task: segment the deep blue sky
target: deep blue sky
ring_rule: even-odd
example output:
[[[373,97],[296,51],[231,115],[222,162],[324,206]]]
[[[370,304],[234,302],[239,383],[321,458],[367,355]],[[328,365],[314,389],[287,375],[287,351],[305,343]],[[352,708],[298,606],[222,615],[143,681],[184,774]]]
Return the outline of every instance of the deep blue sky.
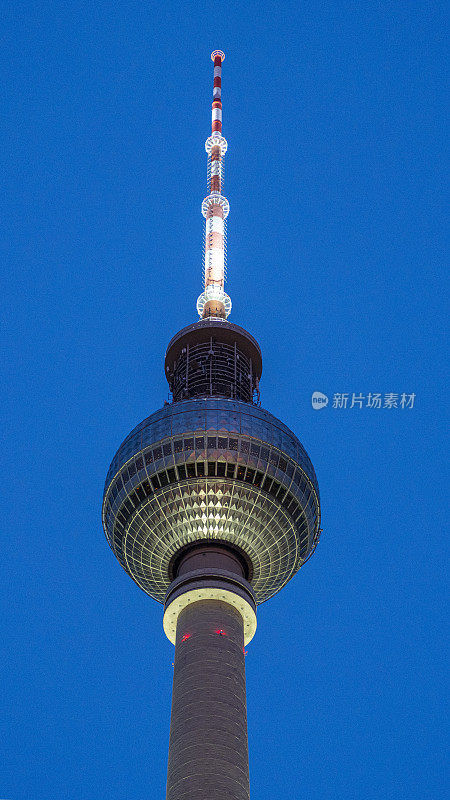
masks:
[[[162,608],[144,595],[120,568],[104,540],[100,517],[103,482],[114,451],[135,424],[162,405],[167,395],[162,356],[172,334],[196,319],[195,301],[201,287],[202,201],[206,182],[204,142],[210,128],[213,48],[226,51],[223,75],[224,133],[229,142],[225,189],[230,202],[228,249],[232,320],[255,334],[263,350],[262,404],[293,428],[313,459],[321,490],[324,535],[314,557],[279,595],[259,609],[259,628],[247,657],[252,800],[296,798],[303,800],[437,800],[445,797],[443,695],[445,652],[442,617],[445,545],[443,417],[448,401],[445,389],[443,211],[444,200],[443,79],[444,3],[438,2],[131,2],[37,2],[16,0],[1,3],[1,252],[5,374],[2,382],[5,425],[2,477],[3,528],[1,600],[5,647],[3,658],[0,797],[10,800],[162,800],[164,796],[174,650],[162,633]],[[416,393],[414,409],[311,409],[311,392]]]

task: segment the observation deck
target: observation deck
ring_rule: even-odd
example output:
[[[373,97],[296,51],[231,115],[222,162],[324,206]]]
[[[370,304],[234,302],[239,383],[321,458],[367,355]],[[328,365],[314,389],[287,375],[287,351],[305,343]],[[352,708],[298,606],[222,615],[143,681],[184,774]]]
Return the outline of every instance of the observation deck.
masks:
[[[259,396],[259,382],[262,371],[262,359],[260,349],[255,339],[241,327],[219,318],[208,318],[186,327],[176,334],[170,342],[166,352],[165,363],[165,372],[174,401],[197,397],[220,396],[252,402],[255,395]]]

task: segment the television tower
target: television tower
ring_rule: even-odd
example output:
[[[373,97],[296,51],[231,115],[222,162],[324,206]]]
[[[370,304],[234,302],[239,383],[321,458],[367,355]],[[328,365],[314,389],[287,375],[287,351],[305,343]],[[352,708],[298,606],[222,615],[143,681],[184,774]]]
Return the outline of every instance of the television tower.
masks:
[[[164,605],[163,626],[175,652],[166,800],[249,800],[249,781],[244,650],[255,634],[257,605],[269,599],[289,581],[314,552],[320,532],[320,506],[317,480],[309,457],[292,430],[259,405],[259,382],[262,370],[261,350],[253,337],[242,328],[228,321],[232,302],[224,290],[226,263],[226,220],[230,206],[222,193],[227,142],[222,135],[221,71],[224,53],[213,51],[214,79],[211,134],[205,144],[208,160],[208,194],[201,206],[205,218],[204,289],[196,303],[200,320],[182,329],[170,340],[165,357],[165,371],[173,400],[144,420],[125,439],[113,459],[106,480],[103,503],[103,525],[110,546],[124,569],[146,593]]]

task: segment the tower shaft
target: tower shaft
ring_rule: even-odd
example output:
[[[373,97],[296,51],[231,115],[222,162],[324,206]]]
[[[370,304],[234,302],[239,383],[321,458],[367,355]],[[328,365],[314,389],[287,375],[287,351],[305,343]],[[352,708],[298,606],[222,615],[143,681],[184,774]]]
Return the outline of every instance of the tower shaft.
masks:
[[[248,566],[240,553],[231,547],[213,543],[206,543],[185,549],[175,564],[176,577],[167,592],[164,619],[164,629],[175,645],[175,654],[166,800],[249,800],[249,779],[244,646],[252,638],[256,625],[254,596],[246,577]]]
[[[179,614],[176,640],[167,787],[167,800],[249,800],[249,780],[243,621],[240,611],[220,600],[201,600],[190,604]]]

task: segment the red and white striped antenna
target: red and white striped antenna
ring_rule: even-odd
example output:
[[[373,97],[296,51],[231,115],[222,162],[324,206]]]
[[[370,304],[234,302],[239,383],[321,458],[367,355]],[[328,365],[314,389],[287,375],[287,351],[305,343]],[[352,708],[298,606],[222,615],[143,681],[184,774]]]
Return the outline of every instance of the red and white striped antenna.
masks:
[[[211,55],[214,65],[214,77],[212,111],[212,131],[205,144],[205,148],[208,156],[208,168],[207,177],[209,193],[202,203],[202,213],[205,218],[204,275],[204,290],[197,300],[197,308],[200,318],[215,317],[226,319],[231,311],[231,300],[224,290],[224,284],[226,276],[226,221],[229,211],[229,202],[222,194],[224,179],[224,157],[227,150],[227,141],[222,135],[221,66],[225,56],[221,50],[215,50]]]

